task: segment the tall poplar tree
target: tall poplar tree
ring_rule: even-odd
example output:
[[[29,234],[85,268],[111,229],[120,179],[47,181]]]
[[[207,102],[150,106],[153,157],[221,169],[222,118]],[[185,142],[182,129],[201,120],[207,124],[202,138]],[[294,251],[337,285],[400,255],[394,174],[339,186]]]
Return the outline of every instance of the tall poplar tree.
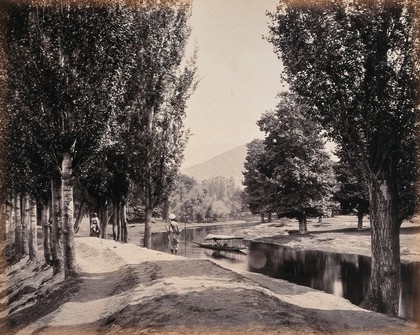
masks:
[[[193,58],[189,61],[185,61],[185,51],[190,31],[189,26],[189,18],[191,14],[191,5],[189,1],[174,0],[155,4],[148,1],[139,1],[137,7],[129,9],[128,16],[132,18],[127,23],[127,39],[128,43],[124,60],[125,73],[122,79],[123,92],[116,122],[125,125],[120,134],[127,154],[130,158],[130,178],[136,186],[141,188],[145,210],[145,221],[144,246],[151,248],[151,217],[153,210],[167,199],[176,179],[182,160],[188,133],[183,124],[185,114],[186,102],[195,88],[195,63]]]

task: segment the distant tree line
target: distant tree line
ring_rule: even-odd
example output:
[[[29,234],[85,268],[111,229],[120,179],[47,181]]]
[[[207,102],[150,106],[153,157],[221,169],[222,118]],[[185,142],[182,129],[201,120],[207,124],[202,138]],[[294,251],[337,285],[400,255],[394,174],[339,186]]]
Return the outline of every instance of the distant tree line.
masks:
[[[174,191],[169,199],[170,212],[177,214],[179,220],[183,222],[196,222],[215,221],[222,219],[239,217],[244,209],[244,205],[242,191],[235,183],[233,178],[217,177],[205,180],[200,183],[193,178],[184,175],[180,175]]]
[[[2,161],[5,173],[2,182],[2,213],[7,219],[8,254],[11,260],[17,261],[27,253],[32,260],[37,259],[36,224],[42,224],[44,232],[44,255],[46,262],[54,267],[54,273],[64,272],[67,278],[75,274],[74,232],[86,210],[99,212],[102,224],[102,237],[106,237],[106,227],[112,217],[114,240],[127,241],[127,227],[126,210],[128,195],[135,191],[144,207],[146,224],[144,246],[151,247],[150,221],[153,209],[167,200],[177,177],[188,135],[183,123],[186,104],[195,87],[195,55],[189,60],[185,59],[185,50],[190,31],[188,21],[192,10],[188,1],[175,0],[157,4],[145,0],[126,5],[123,1],[102,5],[92,5],[63,1],[46,6],[12,1],[2,8],[6,56],[5,80],[7,89],[4,95],[6,109],[0,146],[6,148]]]

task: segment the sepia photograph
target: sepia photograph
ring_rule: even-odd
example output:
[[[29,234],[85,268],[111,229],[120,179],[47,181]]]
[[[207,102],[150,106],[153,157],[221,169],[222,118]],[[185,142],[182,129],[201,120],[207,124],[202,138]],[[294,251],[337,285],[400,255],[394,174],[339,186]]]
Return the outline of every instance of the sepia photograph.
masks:
[[[388,334],[420,335],[420,3],[416,0],[0,0],[0,335],[155,335]]]

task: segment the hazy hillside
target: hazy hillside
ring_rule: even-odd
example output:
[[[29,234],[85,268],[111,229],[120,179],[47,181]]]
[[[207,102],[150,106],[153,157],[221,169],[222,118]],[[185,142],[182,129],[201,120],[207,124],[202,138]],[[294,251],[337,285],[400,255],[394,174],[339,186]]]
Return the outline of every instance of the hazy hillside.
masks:
[[[198,181],[215,177],[220,176],[228,178],[233,177],[237,186],[242,187],[242,181],[243,177],[242,172],[244,169],[244,164],[247,152],[246,144],[223,153],[204,162],[184,169],[181,172],[189,176],[193,177]]]

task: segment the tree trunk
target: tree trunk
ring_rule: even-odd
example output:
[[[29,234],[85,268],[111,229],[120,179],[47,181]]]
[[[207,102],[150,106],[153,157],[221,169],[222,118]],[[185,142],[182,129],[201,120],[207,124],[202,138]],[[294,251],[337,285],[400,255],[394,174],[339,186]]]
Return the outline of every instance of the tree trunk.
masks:
[[[53,264],[52,260],[51,247],[51,230],[52,226],[51,221],[48,214],[49,212],[49,206],[47,205],[48,206],[43,206],[41,210],[41,216],[43,232],[43,241],[44,253],[44,257],[46,264],[51,265]]]
[[[170,207],[170,201],[168,200],[166,200],[163,205],[162,212],[162,219],[165,223],[168,219]]]
[[[12,193],[12,195],[9,199],[7,209],[9,225],[8,236],[8,245],[7,243],[8,250],[7,250],[9,255],[14,249],[15,241],[15,227],[16,223],[15,216],[15,193]]]
[[[7,210],[7,199],[3,199],[5,200],[0,204],[0,231],[1,229],[0,245],[5,245],[8,239],[8,227]]]
[[[108,206],[106,204],[103,209],[101,211],[101,219],[100,224],[101,234],[100,236],[102,239],[106,239],[107,237],[107,227],[109,220]]]
[[[63,225],[64,241],[64,260],[65,278],[69,278],[75,276],[77,272],[76,269],[76,261],[74,245],[74,213],[73,190],[72,179],[71,181],[72,173],[72,156],[66,152],[63,157],[62,167],[63,201],[63,219],[64,227]]]
[[[28,216],[29,208],[29,197],[26,193],[22,198],[22,207],[21,211],[22,215],[21,219],[22,225],[22,233],[23,253],[24,255],[28,255],[29,253],[28,235],[29,225],[29,214]]]
[[[35,199],[32,197],[30,197],[29,202],[29,235],[28,233],[29,239],[28,243],[29,247],[29,260],[32,261],[37,261],[38,255],[38,245],[37,240],[38,242],[37,233],[37,208]]]
[[[19,193],[15,192],[14,195],[14,208],[15,216],[14,214],[15,222],[15,238],[14,247],[15,245],[14,252],[14,261],[18,261],[22,258],[23,254],[23,241],[22,230],[21,209],[21,197]]]
[[[56,176],[52,178],[51,185],[51,189],[52,213],[51,217],[52,221],[51,238],[51,250],[53,267],[53,271],[54,275],[59,273],[64,270],[64,249],[63,233],[62,220],[62,185],[61,176]]]
[[[121,204],[121,218],[122,236],[122,242],[127,243],[128,241],[128,232],[126,214],[126,203],[124,199]]]
[[[306,213],[303,212],[298,218],[299,226],[299,234],[306,234],[307,232],[307,222]]]
[[[120,204],[121,203],[117,202],[116,207],[116,223],[117,233],[116,231],[117,239],[115,240],[120,241],[121,241],[121,225],[120,208]]]
[[[117,206],[116,202],[113,202],[113,227],[112,225],[113,231],[113,238],[116,242],[117,240],[117,233],[116,230],[118,217],[117,219]]]
[[[272,213],[270,212],[269,211],[268,216],[267,222],[270,223],[272,222]]]
[[[261,212],[260,215],[261,219],[261,223],[265,223],[264,212]]]
[[[152,213],[152,209],[147,206],[145,208],[145,228],[143,244],[144,247],[150,249],[151,247],[151,223]]]
[[[378,312],[394,316],[398,316],[401,280],[400,267],[400,259],[399,226],[397,212],[397,202],[395,188],[386,181],[375,180],[369,185],[370,201],[371,241],[372,254],[371,277],[367,293],[364,300],[361,305],[365,308]]]
[[[76,219],[74,225],[74,232],[77,233],[80,227],[80,224],[83,218],[86,206],[86,203],[83,199],[80,204]]]
[[[152,146],[153,122],[155,113],[154,106],[151,106],[147,111],[147,128],[149,139],[148,144],[149,142],[146,158],[146,164],[147,168],[145,173],[146,181],[144,190],[145,214],[145,227],[143,244],[145,248],[151,249],[151,219],[153,210],[152,199],[152,179],[151,175],[152,171],[152,160],[151,156]]]
[[[360,211],[359,210],[357,214],[358,220],[358,225],[357,229],[360,230],[364,229],[363,228],[363,221],[364,213]]]
[[[8,214],[7,207],[7,196],[1,201],[0,208],[0,228],[1,232],[0,241],[0,246],[4,246],[4,248],[0,248],[0,258],[1,256],[0,266],[1,270],[5,268],[1,265],[4,265],[3,260],[5,260],[9,250],[8,241],[8,225],[9,221],[7,215]]]

